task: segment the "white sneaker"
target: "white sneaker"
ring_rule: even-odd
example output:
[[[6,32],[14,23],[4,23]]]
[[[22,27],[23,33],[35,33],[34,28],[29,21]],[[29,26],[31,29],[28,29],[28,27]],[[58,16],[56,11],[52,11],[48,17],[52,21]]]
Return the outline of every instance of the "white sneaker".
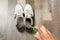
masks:
[[[26,4],[25,8],[24,9],[25,17],[27,18],[31,18],[33,15],[33,10],[31,5],[30,4]]]
[[[33,25],[33,19],[32,21],[33,14],[33,10],[31,5],[30,4],[26,4],[25,9],[24,7],[25,18],[28,19],[28,17],[31,21],[31,25]]]
[[[16,26],[19,32],[23,32],[25,29],[24,25],[23,21],[24,23],[23,14],[23,9],[21,5],[19,4],[17,4],[15,8],[15,13],[16,23],[17,21]]]
[[[15,8],[15,13],[14,11],[15,17],[23,17],[22,13],[23,15],[23,9],[21,5],[19,4],[17,4]]]

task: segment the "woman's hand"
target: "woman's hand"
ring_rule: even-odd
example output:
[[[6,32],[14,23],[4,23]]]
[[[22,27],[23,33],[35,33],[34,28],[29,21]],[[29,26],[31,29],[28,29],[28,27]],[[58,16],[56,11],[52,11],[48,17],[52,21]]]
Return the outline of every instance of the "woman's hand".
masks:
[[[37,29],[39,33],[38,35],[34,35],[34,37],[38,40],[57,40],[55,36],[46,28],[44,28],[46,27],[42,25],[42,27],[40,28],[37,26],[35,26],[35,29]]]

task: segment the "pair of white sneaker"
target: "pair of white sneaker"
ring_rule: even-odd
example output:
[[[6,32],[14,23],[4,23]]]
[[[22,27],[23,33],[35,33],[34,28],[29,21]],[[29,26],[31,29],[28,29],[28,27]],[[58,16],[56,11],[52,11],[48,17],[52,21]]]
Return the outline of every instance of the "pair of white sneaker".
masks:
[[[30,4],[26,4],[25,8],[23,10],[23,7],[19,4],[17,4],[15,8],[15,18],[17,19],[17,23],[16,27],[19,29],[17,30],[24,31],[25,29],[26,28],[27,31],[30,32],[32,31],[32,28],[31,28],[33,24],[33,17],[32,19],[33,15],[34,17],[33,10]],[[24,24],[26,24],[25,26],[27,27],[25,27],[23,27]],[[24,22],[25,22],[26,23],[24,23]]]
[[[23,10],[23,7],[19,4],[17,4],[15,8],[15,14],[18,16],[23,17],[23,12],[25,14],[25,18],[31,18],[33,16],[33,12],[32,8],[30,4],[26,4],[25,8]]]
[[[30,28],[28,26],[34,25],[33,24],[33,20],[32,17],[34,16],[33,11],[33,10],[30,4],[26,4],[25,8],[24,8],[19,4],[17,4],[15,8],[15,16],[18,20],[18,17],[23,17],[21,18],[25,20],[26,21],[28,21],[26,22],[27,28]],[[28,24],[28,22],[30,23],[31,25]],[[23,20],[23,22],[24,22],[24,21]]]

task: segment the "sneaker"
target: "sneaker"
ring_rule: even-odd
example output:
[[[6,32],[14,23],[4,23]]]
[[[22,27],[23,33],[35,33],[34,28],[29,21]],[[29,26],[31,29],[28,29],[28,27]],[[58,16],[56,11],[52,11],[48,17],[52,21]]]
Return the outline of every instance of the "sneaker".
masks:
[[[25,16],[26,20],[25,18],[26,26],[26,31],[28,32],[32,32],[33,30],[32,29],[33,21],[32,16],[33,18],[33,12],[32,8],[30,4],[26,4],[25,8],[24,9]]]
[[[23,21],[24,21],[23,18],[23,9],[21,5],[19,4],[17,4],[15,8],[15,17],[17,21],[16,28],[17,26],[18,31],[23,32],[25,29]]]

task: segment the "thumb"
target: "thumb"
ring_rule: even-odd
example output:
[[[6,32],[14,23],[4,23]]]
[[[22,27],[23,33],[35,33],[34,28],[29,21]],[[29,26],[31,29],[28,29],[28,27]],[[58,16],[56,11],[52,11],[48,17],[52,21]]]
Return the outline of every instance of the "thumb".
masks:
[[[34,35],[34,36],[37,40],[41,40],[40,36],[38,35]]]

